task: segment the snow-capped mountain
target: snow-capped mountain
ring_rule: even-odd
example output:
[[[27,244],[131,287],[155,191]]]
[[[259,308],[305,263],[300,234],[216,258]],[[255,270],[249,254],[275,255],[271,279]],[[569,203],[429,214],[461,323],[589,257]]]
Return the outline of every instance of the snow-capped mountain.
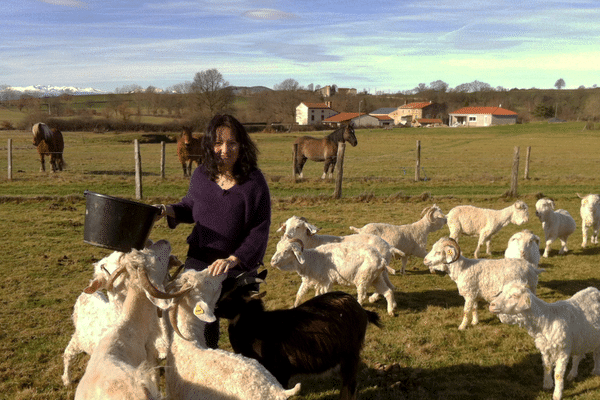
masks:
[[[30,85],[32,86],[23,87],[7,86],[0,89],[5,91],[7,90],[24,93],[28,93],[40,96],[59,96],[63,94],[81,95],[98,94],[104,94],[109,92],[92,88],[82,88],[67,86],[58,87],[60,86],[38,85]]]

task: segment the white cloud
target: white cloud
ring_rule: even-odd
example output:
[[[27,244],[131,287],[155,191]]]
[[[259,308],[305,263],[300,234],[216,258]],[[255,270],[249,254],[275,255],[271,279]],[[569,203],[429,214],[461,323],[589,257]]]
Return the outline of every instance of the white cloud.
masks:
[[[86,7],[87,5],[86,3],[76,0],[37,0],[39,1],[50,4],[54,5],[70,7]]]
[[[273,9],[269,9],[263,8],[264,9],[259,9],[246,11],[243,15],[251,19],[264,20],[273,20],[290,19],[295,18],[295,15],[290,13],[285,12]]]

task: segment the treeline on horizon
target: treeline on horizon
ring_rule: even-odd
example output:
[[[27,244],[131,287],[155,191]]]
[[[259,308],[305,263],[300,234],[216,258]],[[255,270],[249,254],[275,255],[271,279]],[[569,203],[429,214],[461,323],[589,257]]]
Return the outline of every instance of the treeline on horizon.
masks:
[[[16,99],[0,101],[0,108],[17,110],[24,115],[20,121],[0,121],[0,128],[29,129],[32,123],[42,121],[50,123],[65,131],[133,131],[166,132],[179,131],[185,126],[201,132],[212,116],[218,113],[231,113],[253,130],[284,129],[288,130],[327,129],[327,127],[303,127],[295,124],[296,107],[302,102],[331,102],[331,107],[338,112],[368,113],[380,108],[395,108],[413,102],[433,102],[443,105],[446,110],[445,114],[433,116],[447,122],[448,113],[469,106],[487,106],[500,107],[517,112],[519,124],[556,118],[569,121],[583,120],[593,122],[600,120],[600,88],[563,89],[564,83],[561,78],[555,85],[556,89],[515,89],[493,88],[487,83],[476,81],[458,86],[451,90],[444,81],[435,81],[429,85],[421,84],[413,90],[394,94],[386,93],[370,94],[365,90],[356,94],[349,94],[335,85],[331,85],[333,95],[325,97],[311,85],[307,88],[301,86],[294,79],[288,79],[270,89],[231,87],[215,69],[197,73],[193,82],[179,86],[177,90],[161,91],[151,86],[146,89],[134,86],[117,89],[116,93],[97,95],[79,95],[65,94],[53,97],[38,97],[25,94]]]

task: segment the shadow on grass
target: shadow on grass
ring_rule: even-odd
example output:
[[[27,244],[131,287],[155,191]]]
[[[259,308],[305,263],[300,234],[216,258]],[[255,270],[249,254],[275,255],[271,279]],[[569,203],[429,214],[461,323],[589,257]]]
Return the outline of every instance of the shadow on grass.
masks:
[[[426,369],[405,367],[398,364],[371,366],[362,363],[358,376],[358,398],[371,400],[390,399],[413,399],[417,400],[432,399],[537,399],[542,391],[542,370],[541,357],[538,353],[525,356],[519,363],[510,366],[504,365],[483,366],[470,363],[458,364],[447,367]],[[305,398],[325,400],[338,399],[341,381],[336,373],[332,372],[322,376],[304,376],[298,379],[302,384],[301,396]],[[592,366],[588,359],[590,365],[581,364],[581,380],[588,378]],[[573,383],[566,383],[566,391],[573,388]]]
[[[565,296],[571,296],[579,291],[591,286],[593,287],[600,288],[600,279],[596,278],[590,278],[588,279],[563,280],[541,281],[538,284],[538,286],[542,286],[557,292]]]

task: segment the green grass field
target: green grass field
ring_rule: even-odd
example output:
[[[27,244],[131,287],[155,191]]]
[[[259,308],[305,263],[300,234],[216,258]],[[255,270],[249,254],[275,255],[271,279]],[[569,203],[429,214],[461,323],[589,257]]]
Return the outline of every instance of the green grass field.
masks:
[[[530,229],[543,239],[542,226],[532,210],[540,193],[555,199],[556,205],[569,211],[579,226],[569,240],[570,253],[559,257],[556,242],[550,258],[542,260],[538,296],[547,301],[561,300],[588,286],[599,286],[600,246],[594,245],[582,250],[578,193],[600,193],[598,177],[600,138],[595,131],[583,131],[583,122],[558,125],[534,124],[474,129],[402,129],[357,131],[358,147],[346,147],[342,199],[332,199],[335,182],[320,179],[323,164],[307,162],[304,179],[294,183],[291,177],[292,143],[297,134],[253,134],[261,150],[260,165],[270,185],[273,201],[271,236],[265,260],[268,271],[265,302],[269,309],[291,307],[300,282],[298,275],[270,268],[269,263],[279,236],[275,231],[291,215],[303,216],[329,234],[350,234],[349,225],[360,226],[369,222],[410,223],[419,219],[421,211],[435,202],[446,212],[460,203],[498,209],[509,206],[513,201],[502,196],[509,188],[514,146],[521,147],[519,195],[530,207],[530,221],[522,226],[508,225],[492,239],[493,258],[502,258],[509,236],[523,229]],[[66,171],[39,173],[39,162],[28,131],[0,131],[0,233],[4,243],[0,266],[0,399],[73,399],[75,389],[62,386],[62,353],[74,331],[70,317],[74,301],[89,281],[93,263],[111,252],[82,242],[86,190],[134,199],[134,138],[140,139],[143,168],[143,202],[150,204],[179,201],[188,188],[171,142],[166,144],[166,179],[160,177],[160,147],[149,134],[64,132]],[[393,318],[385,313],[385,300],[364,306],[380,314],[384,328],[368,328],[359,378],[360,399],[551,399],[551,393],[542,390],[542,359],[525,330],[503,324],[480,304],[480,325],[458,332],[464,302],[449,277],[430,274],[420,259],[410,259],[406,275],[391,276],[399,309]],[[593,363],[590,356],[580,364],[580,377],[566,385],[564,399],[600,399],[600,377],[590,376]],[[338,399],[339,381],[335,376],[304,378],[300,399]],[[169,230],[163,220],[154,227],[150,238],[170,240],[174,254],[184,257],[189,226]],[[416,140],[421,140],[422,181],[414,182]],[[13,148],[13,180],[7,180],[7,142],[10,137]],[[463,237],[460,244],[466,256],[472,256],[477,239]],[[526,146],[532,146],[529,180],[523,179]],[[82,376],[88,357],[81,355],[73,375],[77,380]],[[446,227],[430,236],[429,247],[448,232]],[[224,328],[220,347],[230,349]],[[335,287],[355,294],[353,287]],[[391,267],[400,268],[399,259]]]

